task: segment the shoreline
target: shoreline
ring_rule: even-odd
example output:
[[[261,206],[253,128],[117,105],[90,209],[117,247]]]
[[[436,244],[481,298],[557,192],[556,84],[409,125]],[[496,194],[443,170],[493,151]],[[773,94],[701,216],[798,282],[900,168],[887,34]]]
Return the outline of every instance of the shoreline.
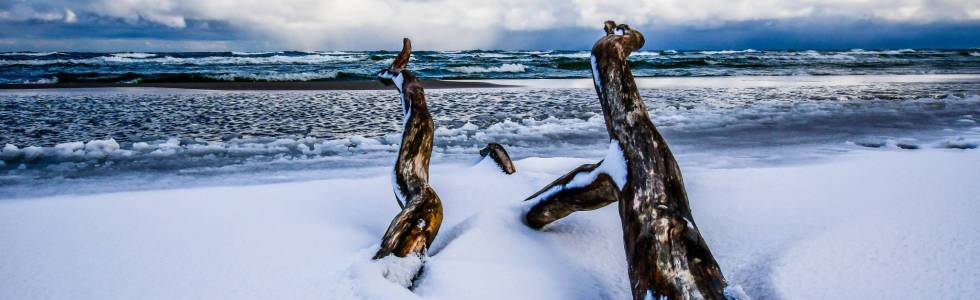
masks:
[[[0,90],[34,90],[67,89],[110,88],[166,88],[196,90],[244,91],[251,90],[261,91],[290,90],[383,90],[389,88],[377,81],[308,81],[304,82],[178,82],[156,83],[137,83],[133,84],[119,83],[62,83],[40,84],[0,84]],[[427,89],[481,88],[514,87],[511,85],[494,83],[482,81],[422,80],[423,85]]]
[[[887,83],[976,82],[980,82],[980,74],[904,74],[900,75],[838,75],[762,76],[665,77],[635,77],[637,85],[642,89],[708,87],[713,88],[741,88],[797,86],[846,86]],[[105,88],[160,88],[194,90],[244,91],[337,90],[383,90],[388,88],[377,81],[360,80],[356,81],[299,81],[275,82],[172,82],[127,84],[123,83],[99,83],[95,82],[79,83],[25,84],[0,84],[0,91],[27,90],[94,89]],[[593,81],[589,78],[531,78],[527,79],[495,79],[421,80],[426,89],[510,88],[530,88],[539,89],[574,88],[593,89]]]

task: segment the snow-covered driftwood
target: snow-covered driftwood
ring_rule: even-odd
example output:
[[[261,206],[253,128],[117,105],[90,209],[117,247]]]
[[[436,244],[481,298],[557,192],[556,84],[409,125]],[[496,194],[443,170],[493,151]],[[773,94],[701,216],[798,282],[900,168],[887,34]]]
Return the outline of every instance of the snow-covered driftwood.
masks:
[[[724,299],[727,283],[693,219],[678,165],[664,140],[650,119],[626,60],[630,53],[642,47],[645,41],[641,33],[624,24],[620,25],[608,20],[605,25],[606,35],[598,40],[592,50],[591,60],[594,83],[601,105],[610,138],[610,146],[606,158],[596,164],[583,165],[555,181],[527,199],[535,202],[524,218],[530,227],[539,228],[576,211],[592,210],[614,202],[619,203],[631,288],[634,299]]]
[[[481,149],[480,154],[484,159],[488,157],[494,161],[501,171],[509,175],[515,173],[516,169],[513,163],[505,149],[502,145],[495,143],[489,143],[485,148]]]
[[[435,238],[442,222],[442,205],[438,196],[428,183],[428,171],[434,136],[434,125],[433,120],[427,108],[424,92],[419,79],[405,68],[409,61],[411,53],[411,41],[405,37],[402,50],[390,67],[378,73],[379,80],[386,85],[393,85],[399,92],[403,106],[404,120],[403,136],[395,167],[392,181],[395,196],[403,210],[391,222],[382,240],[380,249],[373,258],[380,259],[390,255],[401,257],[412,255],[422,257]]]

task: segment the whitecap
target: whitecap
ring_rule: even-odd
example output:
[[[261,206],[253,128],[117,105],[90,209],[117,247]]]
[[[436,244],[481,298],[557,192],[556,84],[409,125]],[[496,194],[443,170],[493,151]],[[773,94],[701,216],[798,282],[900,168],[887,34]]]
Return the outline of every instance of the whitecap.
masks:
[[[482,67],[484,66],[464,66],[460,67],[448,68],[451,72],[466,73],[517,73],[526,72],[528,67],[522,64],[504,64],[500,66]]]
[[[132,52],[129,52],[125,53],[116,53],[112,54],[112,56],[122,58],[130,58],[139,59],[148,58],[156,56],[156,54],[148,53]]]

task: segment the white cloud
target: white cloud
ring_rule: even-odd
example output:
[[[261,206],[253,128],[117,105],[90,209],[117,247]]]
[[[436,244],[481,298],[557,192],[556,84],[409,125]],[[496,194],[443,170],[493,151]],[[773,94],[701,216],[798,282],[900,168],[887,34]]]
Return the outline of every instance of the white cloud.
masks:
[[[24,3],[18,3],[7,9],[0,11],[0,20],[7,21],[30,21],[34,20],[43,21],[51,21],[62,20],[64,17],[63,12],[56,10],[51,11],[47,10],[38,10]]]
[[[77,17],[76,15],[73,11],[69,9],[65,9],[64,20],[65,23],[74,23],[77,21]]]
[[[683,25],[708,26],[740,21],[820,17],[839,17],[919,23],[942,21],[980,21],[980,1],[974,0],[623,0],[509,0],[495,1],[473,0],[419,0],[405,1],[383,0],[277,0],[273,1],[245,0],[97,0],[90,1],[42,0],[30,3],[38,7],[59,8],[51,13],[35,8],[0,11],[0,19],[74,20],[75,11],[132,21],[147,21],[174,28],[186,28],[188,19],[225,22],[235,27],[276,41],[286,47],[302,49],[346,48],[396,48],[400,37],[409,36],[427,49],[452,49],[489,47],[505,37],[504,32],[576,27],[598,28],[603,20],[610,19],[636,26],[660,26]]]

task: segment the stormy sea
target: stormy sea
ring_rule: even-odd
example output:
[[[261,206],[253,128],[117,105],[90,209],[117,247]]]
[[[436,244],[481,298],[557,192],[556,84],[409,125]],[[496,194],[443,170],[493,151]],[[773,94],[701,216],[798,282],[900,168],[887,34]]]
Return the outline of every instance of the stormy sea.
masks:
[[[436,127],[430,181],[444,202],[446,220],[412,292],[382,277],[398,266],[367,263],[391,219],[399,210],[390,185],[391,168],[401,142],[402,110],[397,91],[376,82],[376,72],[390,64],[397,53],[388,51],[146,53],[0,52],[0,279],[0,299],[72,298],[115,299],[152,298],[503,299],[622,299],[630,296],[617,205],[573,215],[536,232],[519,221],[526,197],[574,167],[603,159],[609,139],[591,77],[589,51],[474,51],[415,51],[408,67],[422,79],[462,83],[459,87],[425,89]],[[718,51],[640,51],[630,55],[630,66],[652,119],[680,163],[699,228],[733,287],[755,299],[900,298],[978,298],[980,184],[980,49],[875,49],[772,51],[747,49]],[[503,145],[517,164],[517,174],[505,176],[478,155],[489,142]],[[281,83],[338,83],[339,89],[249,89],[250,84]],[[155,83],[238,83],[236,90],[150,87]],[[343,89],[345,83],[371,84],[369,89]]]
[[[289,81],[322,81],[373,80],[378,67],[390,63],[397,53],[389,51],[348,51],[312,52],[283,51],[279,52],[125,53],[21,52],[0,53],[0,83],[60,83],[107,82],[139,83],[144,82]],[[747,49],[714,51],[642,51],[631,54],[631,68],[635,76],[649,77],[759,76],[910,74],[980,74],[980,49],[930,50],[926,49],[871,50],[855,49],[836,51],[766,51]],[[424,79],[521,79],[544,78],[588,78],[590,74],[589,51],[488,51],[475,50],[471,51],[413,51],[413,70]]]

